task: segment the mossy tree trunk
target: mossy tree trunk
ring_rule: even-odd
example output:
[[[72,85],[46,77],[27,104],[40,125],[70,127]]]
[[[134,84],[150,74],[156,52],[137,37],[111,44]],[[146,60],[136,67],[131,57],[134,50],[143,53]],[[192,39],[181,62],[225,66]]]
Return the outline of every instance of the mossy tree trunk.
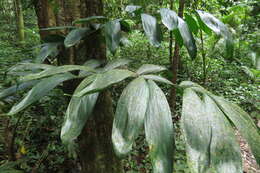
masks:
[[[101,92],[93,113],[92,119],[88,121],[78,140],[79,146],[79,152],[78,154],[82,168],[82,173],[122,173],[122,168],[120,160],[116,158],[113,151],[111,137],[113,117],[113,112],[112,101],[109,91]],[[39,28],[43,28],[57,26],[71,25],[72,21],[76,19],[92,16],[98,16],[103,15],[103,5],[101,0],[56,0],[59,6],[58,11],[55,11],[49,2],[45,0],[39,0],[35,5]],[[101,33],[97,32],[91,35],[83,45],[86,50],[82,50],[87,54],[84,56],[79,56],[77,52],[82,51],[77,46],[69,49],[62,49],[59,59],[60,64],[81,64],[90,59],[99,59],[106,60],[106,47],[102,37]],[[65,84],[65,91],[71,94],[77,85],[79,81],[70,81],[69,84]],[[55,31],[55,33],[48,31],[40,31],[41,39],[51,34],[66,34],[66,31]]]

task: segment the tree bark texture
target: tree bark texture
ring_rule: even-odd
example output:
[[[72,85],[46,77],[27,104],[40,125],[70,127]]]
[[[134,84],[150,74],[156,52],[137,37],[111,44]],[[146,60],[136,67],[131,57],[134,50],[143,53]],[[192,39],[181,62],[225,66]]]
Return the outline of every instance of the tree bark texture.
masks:
[[[177,84],[178,71],[180,58],[180,47],[177,42],[176,40],[175,42],[174,53],[171,61],[172,67],[173,78],[172,79],[173,84]],[[176,110],[176,89],[177,88],[173,87],[171,93],[171,107],[174,113]],[[183,14],[184,10],[185,0],[179,0],[179,4],[178,15],[179,17],[183,18]]]
[[[78,154],[82,169],[82,173],[122,173],[122,168],[121,163],[119,159],[117,159],[113,151],[111,136],[113,117],[113,113],[112,100],[109,92],[105,91],[100,94],[93,113],[93,118],[88,121],[78,140],[79,146],[79,152]],[[99,16],[103,14],[103,5],[101,0],[54,0],[58,5],[58,10],[55,10],[53,5],[48,0],[39,0],[34,3],[38,20],[38,24],[39,28],[44,28],[58,26],[69,26],[75,20],[79,18],[84,18],[92,16]],[[98,31],[88,37],[84,43],[69,49],[61,48],[62,51],[59,56],[59,64],[82,64],[90,59],[97,59],[106,60],[106,50],[101,33]],[[65,91],[71,94],[80,81],[71,81],[64,84]],[[40,35],[42,39],[51,34],[59,34],[66,35],[68,31],[65,30],[61,31],[40,31]],[[85,53],[84,56],[78,54],[83,51]]]

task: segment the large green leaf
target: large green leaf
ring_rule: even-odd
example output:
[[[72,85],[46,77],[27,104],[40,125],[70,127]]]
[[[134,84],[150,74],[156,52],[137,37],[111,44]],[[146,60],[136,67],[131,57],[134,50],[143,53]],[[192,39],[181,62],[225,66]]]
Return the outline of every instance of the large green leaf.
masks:
[[[106,21],[108,19],[106,17],[102,16],[90,16],[92,17],[82,18],[77,20],[73,22],[73,24],[88,23],[94,20],[102,21]]]
[[[160,76],[156,75],[142,75],[143,78],[152,80],[158,82],[166,83],[167,84],[172,85],[174,84],[170,81]]]
[[[92,94],[86,95],[82,97],[77,97],[73,96],[71,99],[66,112],[65,120],[62,127],[61,132],[61,139],[64,144],[68,145],[69,150],[70,149],[72,148],[74,144],[74,140],[79,136],[88,118],[89,118],[92,113],[94,107],[98,97],[99,93],[94,93]],[[94,79],[91,75],[90,77],[86,78],[77,88],[75,91],[76,92],[82,89],[91,83]]]
[[[259,148],[260,140],[260,136],[259,131],[252,120],[249,115],[238,106],[237,105],[227,101],[221,97],[213,96],[214,99],[221,109],[225,114],[233,123],[242,135],[247,141],[251,149],[253,154],[255,157],[258,164],[259,166],[260,164],[260,146]]]
[[[119,20],[112,20],[114,21],[110,21],[105,24],[104,29],[106,41],[107,46],[112,54],[113,54],[117,51],[116,50],[119,46],[122,35],[121,37],[121,26]]]
[[[149,89],[145,80],[141,76],[133,81],[124,89],[122,94],[120,97],[118,102],[114,120],[112,132],[112,139],[115,151],[118,156],[124,156],[130,152],[133,144],[135,140],[138,135],[140,130],[143,125],[146,111],[147,105],[149,98]]]
[[[201,20],[205,25],[218,35],[219,35],[223,36],[226,41],[226,48],[227,56],[228,58],[232,58],[233,54],[233,40],[232,35],[227,26],[218,19],[211,14],[200,10],[197,10],[197,12]]]
[[[173,173],[173,154],[174,146],[173,127],[170,109],[166,98],[164,94],[161,90],[153,81],[149,80],[148,82],[149,90],[149,100],[146,114],[145,119],[145,135],[149,146],[151,161],[152,159],[153,173]]]
[[[204,100],[205,113],[208,119],[210,126],[211,130],[210,149],[210,166],[215,168],[216,172],[241,173],[243,172],[242,161],[240,147],[237,141],[234,131],[229,121],[215,102],[208,95],[204,95]]]
[[[82,39],[93,32],[93,30],[91,30],[88,28],[77,28],[79,29],[75,29],[70,32],[66,37],[64,41],[64,45],[67,47],[70,47],[75,45],[76,44]]]
[[[16,105],[14,105],[8,114],[11,115],[15,114],[21,111],[33,103],[40,99],[44,96],[48,94],[51,90],[61,83],[67,80],[69,80],[75,77],[75,76],[69,73],[64,73],[66,74],[61,74],[57,75],[44,79],[40,82],[35,85],[28,93],[23,99],[23,100]]]
[[[8,88],[3,90],[3,91],[0,92],[0,99],[2,99],[6,97],[14,94],[19,91],[29,88],[39,82],[40,81],[30,81],[23,83],[14,85],[14,86]]]
[[[125,79],[135,75],[136,74],[132,72],[127,70],[118,69],[114,69],[103,73],[97,74],[95,80],[88,86],[75,94],[76,97],[82,97],[82,96],[87,94],[92,93],[103,90],[104,89]]]
[[[199,27],[197,21],[190,15],[186,13],[185,14],[185,20],[189,28],[192,33],[197,34],[199,30]]]
[[[183,98],[182,111],[182,117],[181,122],[184,133],[186,144],[186,150],[188,154],[190,165],[195,173],[200,172],[200,173],[208,168],[210,163],[208,151],[209,151],[211,136],[210,126],[208,123],[204,109],[203,104],[199,97],[192,89],[189,88],[184,90]]]
[[[82,65],[89,67],[93,69],[95,69],[101,66],[104,62],[104,61],[99,60],[95,59],[91,59],[87,61]],[[82,70],[79,72],[79,76],[82,77],[87,76],[93,73],[94,72],[91,72]]]
[[[56,55],[58,52],[58,46],[62,44],[61,42],[54,42],[50,43],[47,43],[43,44],[39,54],[36,58],[36,62],[39,62],[40,63],[44,61],[48,56],[52,55]]]
[[[204,172],[223,172],[238,173],[242,173],[242,164],[239,145],[238,144],[231,125],[228,120],[212,99],[207,95],[203,95],[203,102],[193,89],[189,88],[184,91],[183,105],[182,116],[182,126],[184,131],[184,135],[186,140],[187,151],[191,167],[193,172],[199,173]]]
[[[172,30],[177,29],[178,25],[178,14],[177,16],[176,12],[173,11],[165,8],[161,8],[163,9],[160,9],[160,13],[162,18],[162,22],[170,31]]]
[[[131,60],[127,59],[117,59],[113,60],[109,62],[108,63],[104,68],[104,69],[102,70],[107,71],[117,68],[121,66],[123,66],[131,62]]]
[[[150,64],[145,64],[141,66],[136,72],[136,73],[140,75],[142,74],[155,73],[160,72],[166,70],[166,68],[162,66]]]
[[[196,58],[197,51],[197,47],[196,46],[195,41],[192,34],[189,29],[188,25],[186,23],[182,18],[178,17],[178,29],[179,31],[185,46],[187,49],[189,54],[192,59]]]
[[[15,65],[8,69],[8,73],[11,73],[16,71],[20,71],[31,70],[31,71],[39,69],[43,70],[48,69],[53,67],[53,66],[45,64],[29,63],[20,63],[16,65]]]
[[[142,14],[141,16],[142,22],[143,27],[146,35],[148,38],[151,44],[157,47],[159,47],[162,39],[162,35],[160,27],[157,22],[156,18],[150,15],[146,14]]]
[[[34,74],[30,74],[26,76],[20,78],[21,81],[26,81],[38,79],[54,75],[61,73],[65,73],[71,71],[77,70],[81,70],[89,72],[95,72],[95,70],[87,66],[73,65],[62,65],[64,66],[59,66],[57,67],[53,66],[53,68],[47,69],[39,73]]]

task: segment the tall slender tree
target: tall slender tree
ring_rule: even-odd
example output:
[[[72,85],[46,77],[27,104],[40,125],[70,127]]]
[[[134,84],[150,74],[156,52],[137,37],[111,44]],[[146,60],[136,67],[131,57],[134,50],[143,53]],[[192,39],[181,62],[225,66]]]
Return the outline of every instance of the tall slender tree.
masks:
[[[113,118],[112,100],[108,91],[105,91],[100,94],[93,112],[93,118],[89,120],[86,126],[79,137],[78,146],[78,154],[82,168],[82,173],[118,173],[122,172],[121,161],[114,155],[111,138],[111,133]],[[40,0],[35,2],[35,6],[39,28],[45,28],[59,26],[71,25],[73,21],[79,18],[94,16],[99,16],[103,15],[103,5],[102,0],[57,0],[58,10],[55,11],[53,6],[47,0]],[[75,47],[67,49],[60,48],[64,50],[59,54],[59,64],[63,65],[66,64],[81,64],[90,59],[95,59],[106,60],[106,50],[101,33],[97,31],[89,37],[83,46],[86,52],[86,56],[80,57],[77,53],[80,47]],[[72,94],[80,81],[74,80],[64,84],[64,91],[70,94]],[[66,34],[66,31],[45,31],[41,30],[40,33],[42,40],[52,34]]]

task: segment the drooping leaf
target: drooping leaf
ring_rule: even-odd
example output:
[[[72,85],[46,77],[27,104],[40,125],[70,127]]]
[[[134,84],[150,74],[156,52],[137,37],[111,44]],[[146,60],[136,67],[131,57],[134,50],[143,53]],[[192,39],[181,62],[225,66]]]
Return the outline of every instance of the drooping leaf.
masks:
[[[113,124],[112,135],[112,139],[115,151],[118,156],[124,156],[130,152],[133,144],[144,122],[147,105],[149,98],[149,89],[145,80],[141,76],[130,83],[124,90],[120,97],[118,102],[114,120]]]
[[[255,157],[258,164],[259,166],[260,164],[260,146],[259,148],[260,140],[260,136],[259,131],[252,120],[249,115],[238,106],[237,105],[227,101],[221,97],[213,96],[214,99],[221,109],[225,114],[233,123],[242,135],[247,141],[251,149],[253,154]]]
[[[77,28],[79,29],[75,29],[70,32],[66,37],[64,41],[64,45],[67,47],[70,47],[75,45],[76,44],[82,39],[89,34],[90,34],[94,31],[92,30],[91,30],[88,28]]]
[[[45,64],[29,63],[20,63],[16,65],[15,65],[8,69],[7,73],[12,74],[14,72],[20,71],[24,71],[28,70],[32,71],[40,69],[41,70],[45,70],[53,67],[53,66]]]
[[[84,95],[100,91],[104,89],[125,79],[135,75],[136,74],[132,72],[127,70],[118,69],[114,69],[103,73],[101,73],[96,75],[96,79],[88,86],[75,94],[76,97],[81,97]]]
[[[186,144],[186,149],[189,159],[189,164],[192,169],[195,173],[204,171],[208,168],[210,163],[209,156],[210,156],[208,152],[210,148],[210,143],[212,132],[208,123],[202,102],[199,97],[192,89],[189,88],[184,90],[183,98],[182,111],[182,116],[181,123],[185,138]]]
[[[240,153],[240,149],[235,137],[234,132],[231,125],[228,120],[222,112],[211,98],[205,94],[203,94],[203,102],[193,89],[189,88],[184,91],[183,103],[182,118],[182,125],[186,141],[187,152],[189,157],[190,165],[192,171],[196,173],[205,172],[219,172],[242,173],[242,161]]]
[[[185,20],[189,28],[192,33],[197,34],[199,30],[199,27],[197,21],[190,15],[186,13],[185,14]]]
[[[53,68],[47,69],[41,72],[34,74],[30,74],[26,76],[20,78],[21,81],[26,81],[38,79],[54,75],[61,73],[65,73],[71,71],[77,70],[81,70],[89,72],[95,72],[95,70],[87,66],[73,65],[62,65],[64,66],[59,66],[57,67],[53,66]]]
[[[142,75],[142,77],[149,80],[149,79],[154,81],[159,82],[165,83],[170,85],[174,84],[172,82],[160,76],[156,75]]]
[[[149,100],[146,114],[145,119],[145,134],[149,147],[149,153],[152,161],[153,171],[155,173],[173,173],[173,153],[174,147],[173,149],[174,144],[173,143],[174,139],[173,134],[173,127],[170,109],[166,98],[164,94],[161,90],[153,81],[149,80],[148,82],[149,90]]]
[[[161,8],[163,9],[160,9],[160,13],[162,18],[162,22],[170,31],[172,30],[177,29],[178,25],[178,14],[177,16],[176,12],[173,11],[165,8]]]
[[[111,61],[104,67],[104,71],[108,71],[119,67],[122,66],[123,66],[131,62],[131,60],[127,59],[116,59]]]
[[[8,88],[3,90],[3,91],[0,92],[0,99],[2,99],[9,96],[14,94],[19,91],[29,88],[39,82],[40,81],[30,81],[23,83],[14,85],[14,86]]]
[[[195,40],[192,35],[192,34],[189,29],[188,26],[184,20],[179,17],[178,18],[178,28],[183,41],[185,46],[186,47],[191,58],[194,59],[196,58],[197,50],[196,43],[195,45]]]
[[[197,10],[198,15],[201,20],[205,25],[218,35],[220,35],[225,38],[226,44],[226,53],[228,57],[228,58],[232,58],[233,54],[233,40],[232,35],[227,26],[218,19],[211,14],[200,10]]]
[[[93,69],[95,69],[101,66],[104,62],[100,60],[94,59],[92,59],[87,61],[82,65],[89,67]],[[91,72],[82,70],[79,72],[79,76],[82,77],[87,76],[91,74],[93,74],[93,72]]]
[[[61,139],[63,143],[67,145],[70,150],[72,148],[74,144],[74,140],[79,136],[86,122],[92,113],[94,107],[98,97],[99,93],[94,93],[92,94],[86,95],[82,97],[77,97],[73,96],[71,99],[66,112],[65,120],[62,127],[61,132]],[[74,91],[77,92],[85,87],[91,83],[91,82],[95,79],[91,76],[87,78],[77,87],[78,88]],[[73,152],[75,151],[71,151],[69,152]]]
[[[143,28],[145,32],[145,33],[149,40],[151,44],[157,47],[159,47],[162,39],[162,35],[160,27],[157,22],[156,18],[150,15],[146,14],[142,14],[141,16]]]
[[[107,19],[107,17],[101,16],[92,16],[90,17],[79,19],[73,22],[73,24],[87,23],[92,21],[95,20],[102,21],[106,21]]]
[[[175,39],[176,40],[178,45],[181,47],[183,46],[183,39],[179,30],[180,29],[176,29],[174,30],[173,31],[173,32]]]
[[[57,75],[44,79],[35,85],[28,93],[23,99],[23,100],[16,105],[14,105],[8,114],[11,115],[13,115],[21,111],[36,101],[40,99],[47,94],[54,88],[61,83],[67,80],[69,80],[75,77],[75,76],[69,73],[64,73],[66,74],[61,74]]]
[[[208,95],[204,95],[204,102],[205,112],[209,122],[211,126],[211,132],[212,132],[210,144],[210,165],[215,168],[216,172],[243,173],[242,162],[240,147],[238,143],[233,129],[229,121],[225,116],[221,110],[214,101]]]
[[[82,65],[87,66],[91,68],[94,69],[102,65],[103,61],[101,60],[93,59],[91,59],[87,61]]]
[[[52,43],[47,43],[43,44],[43,45],[38,56],[37,55],[36,61],[37,63],[41,63],[49,56],[53,54],[56,55],[58,52],[58,46],[62,44],[61,42],[50,42]]]
[[[166,70],[166,68],[162,66],[150,64],[145,64],[141,66],[136,72],[136,73],[140,75],[142,74],[155,73],[160,72]]]
[[[114,21],[107,22],[104,27],[105,36],[106,40],[106,44],[112,54],[114,54],[115,53],[117,48],[119,47],[120,41],[122,36],[121,35],[121,26],[119,20],[112,20]]]

